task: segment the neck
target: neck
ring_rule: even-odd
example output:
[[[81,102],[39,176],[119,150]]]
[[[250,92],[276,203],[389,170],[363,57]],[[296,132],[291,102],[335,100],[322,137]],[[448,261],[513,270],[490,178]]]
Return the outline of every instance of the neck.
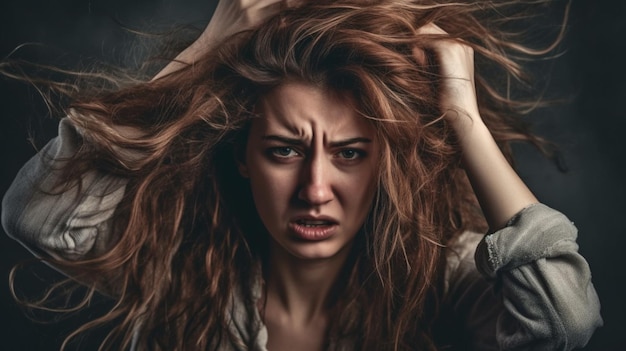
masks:
[[[331,258],[319,259],[301,259],[294,257],[273,242],[270,246],[270,257],[265,271],[267,288],[266,293],[267,304],[276,312],[276,308],[288,319],[296,323],[307,323],[326,316],[327,312],[333,301],[333,290],[350,251],[349,246]]]

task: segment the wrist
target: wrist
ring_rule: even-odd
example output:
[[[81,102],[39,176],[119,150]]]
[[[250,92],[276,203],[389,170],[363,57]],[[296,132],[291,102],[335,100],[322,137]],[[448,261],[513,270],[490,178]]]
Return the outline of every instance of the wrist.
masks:
[[[490,133],[483,121],[479,113],[469,113],[455,109],[447,112],[444,117],[446,121],[452,129],[461,143],[467,142],[475,138],[483,139],[486,134],[490,136]]]

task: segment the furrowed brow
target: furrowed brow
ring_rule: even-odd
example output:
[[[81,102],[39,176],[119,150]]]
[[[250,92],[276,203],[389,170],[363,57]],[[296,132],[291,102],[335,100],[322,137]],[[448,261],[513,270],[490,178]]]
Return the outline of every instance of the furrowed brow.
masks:
[[[333,148],[345,147],[353,144],[362,143],[371,143],[372,141],[371,139],[363,137],[356,137],[343,140],[335,141],[329,143],[328,145]],[[266,135],[261,138],[265,140],[279,141],[288,145],[299,146],[304,146],[305,142],[301,139],[293,138],[277,135]]]
[[[330,141],[329,146],[335,148],[347,146],[354,144],[361,143],[371,143],[372,141],[371,139],[363,137],[354,137],[356,138],[351,138],[344,140],[337,141],[331,142]]]
[[[293,138],[277,135],[265,135],[261,138],[264,140],[276,141],[284,143],[288,145],[298,146],[302,146],[305,144],[303,140],[295,138]]]

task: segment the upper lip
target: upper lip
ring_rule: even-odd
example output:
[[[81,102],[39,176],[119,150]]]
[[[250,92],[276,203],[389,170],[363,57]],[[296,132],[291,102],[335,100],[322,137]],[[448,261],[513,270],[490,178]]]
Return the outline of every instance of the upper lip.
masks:
[[[337,220],[329,216],[321,215],[300,215],[292,218],[291,222],[308,221],[323,221],[328,222],[333,224],[337,224],[338,222]]]

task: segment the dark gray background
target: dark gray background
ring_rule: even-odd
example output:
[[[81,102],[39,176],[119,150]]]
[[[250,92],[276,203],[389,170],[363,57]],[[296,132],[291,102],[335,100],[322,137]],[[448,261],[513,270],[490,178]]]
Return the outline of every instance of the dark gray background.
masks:
[[[626,2],[619,0],[574,0],[572,16],[564,46],[566,54],[539,70],[539,77],[549,81],[549,95],[570,97],[570,102],[532,115],[540,133],[557,142],[562,149],[570,172],[561,173],[549,162],[527,147],[518,148],[519,171],[540,200],[566,213],[578,225],[580,250],[591,266],[595,285],[600,296],[605,326],[598,330],[586,350],[626,350],[625,265],[626,223],[625,151],[626,55]],[[4,57],[14,48],[23,42],[40,42],[54,49],[26,50],[24,56],[48,62],[73,65],[78,57],[97,58],[128,65],[144,51],[136,45],[136,38],[123,30],[120,24],[136,29],[169,28],[175,24],[195,24],[200,26],[207,21],[214,6],[214,0],[137,0],[133,1],[111,0],[13,0],[0,3],[0,56]],[[0,135],[2,162],[0,169],[0,194],[4,193],[19,168],[34,152],[28,141],[27,129],[32,129],[40,141],[54,135],[54,123],[33,118],[45,112],[35,93],[22,85],[0,79],[1,128]],[[0,350],[57,350],[64,336],[93,311],[47,325],[33,324],[11,298],[8,289],[8,272],[14,264],[30,257],[24,249],[4,235],[0,235]],[[37,267],[18,280],[20,289],[24,291],[41,288],[55,279],[55,273],[44,267]],[[555,2],[554,20],[558,18],[558,9],[563,7],[562,2]],[[95,349],[87,341],[78,349]],[[539,19],[536,26],[546,26]]]

